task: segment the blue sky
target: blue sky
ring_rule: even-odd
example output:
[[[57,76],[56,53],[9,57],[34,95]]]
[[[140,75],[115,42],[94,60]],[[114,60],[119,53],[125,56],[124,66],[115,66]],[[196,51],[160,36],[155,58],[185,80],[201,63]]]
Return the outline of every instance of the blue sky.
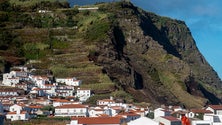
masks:
[[[187,25],[190,29],[193,36],[196,42],[198,48],[205,58],[218,74],[221,79],[222,77],[222,51],[221,53],[222,47],[222,9],[221,4],[222,6],[222,0],[154,0],[156,1],[150,0],[130,0],[136,5],[145,10],[155,12],[155,13],[163,16],[167,16],[172,18],[181,20],[185,21]]]

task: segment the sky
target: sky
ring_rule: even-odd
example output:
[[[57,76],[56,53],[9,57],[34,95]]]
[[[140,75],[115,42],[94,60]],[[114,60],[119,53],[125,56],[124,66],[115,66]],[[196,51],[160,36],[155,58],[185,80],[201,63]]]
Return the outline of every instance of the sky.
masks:
[[[202,54],[208,62],[214,69],[218,74],[221,79],[222,79],[222,28],[222,0],[154,0],[156,1],[150,0],[131,0],[132,3],[137,6],[144,9],[145,10],[153,12],[159,15],[164,16],[170,17],[174,19],[183,20],[189,28],[196,43],[198,48]]]

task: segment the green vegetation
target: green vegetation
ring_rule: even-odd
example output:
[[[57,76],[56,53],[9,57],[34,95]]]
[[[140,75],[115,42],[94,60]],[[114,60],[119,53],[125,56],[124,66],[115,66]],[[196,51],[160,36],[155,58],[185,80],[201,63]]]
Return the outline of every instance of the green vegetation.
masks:
[[[127,103],[133,103],[134,101],[133,97],[128,93],[124,92],[126,91],[120,90],[119,90],[112,92],[111,95],[112,96],[117,99],[122,99]]]
[[[42,3],[48,3],[48,6],[52,6],[53,5],[49,3],[55,3],[59,4],[60,3],[64,3],[68,1],[65,0],[8,0],[11,2],[9,3],[17,6],[29,7]]]

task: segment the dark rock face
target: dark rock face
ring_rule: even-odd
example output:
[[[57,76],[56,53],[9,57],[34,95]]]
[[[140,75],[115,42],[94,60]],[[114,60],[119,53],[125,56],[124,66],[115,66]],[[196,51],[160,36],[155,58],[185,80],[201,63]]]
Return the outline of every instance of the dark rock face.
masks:
[[[217,75],[198,50],[189,30],[184,22],[170,19],[165,17],[160,17],[154,14],[145,12],[135,7],[130,3],[123,3],[121,4],[122,10],[116,10],[115,14],[117,18],[117,25],[115,25],[109,33],[110,39],[103,43],[98,45],[96,57],[94,61],[99,65],[103,66],[104,70],[111,79],[125,90],[133,95],[137,101],[145,101],[157,104],[182,104],[188,107],[196,107],[205,105],[207,103],[211,103],[216,104],[221,103],[221,94],[211,91],[221,89],[222,82]],[[192,103],[186,100],[190,100]]]

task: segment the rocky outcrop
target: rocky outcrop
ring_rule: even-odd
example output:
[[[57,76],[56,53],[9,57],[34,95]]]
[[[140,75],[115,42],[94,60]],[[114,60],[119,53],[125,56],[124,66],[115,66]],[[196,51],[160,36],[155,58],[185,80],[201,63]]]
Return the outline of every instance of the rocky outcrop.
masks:
[[[152,13],[146,12],[137,8],[130,3],[123,2],[115,6],[121,7],[121,9],[117,9],[113,12],[116,17],[116,23],[110,31],[109,33],[110,39],[98,45],[96,58],[93,59],[97,64],[103,66],[104,70],[111,79],[125,90],[130,93],[139,101],[145,101],[158,104],[180,104],[189,107],[195,107],[202,106],[208,103],[216,104],[221,103],[220,99],[221,95],[212,90],[217,90],[221,88],[221,81],[215,72],[198,50],[189,30],[184,22],[163,17],[158,16]]]

